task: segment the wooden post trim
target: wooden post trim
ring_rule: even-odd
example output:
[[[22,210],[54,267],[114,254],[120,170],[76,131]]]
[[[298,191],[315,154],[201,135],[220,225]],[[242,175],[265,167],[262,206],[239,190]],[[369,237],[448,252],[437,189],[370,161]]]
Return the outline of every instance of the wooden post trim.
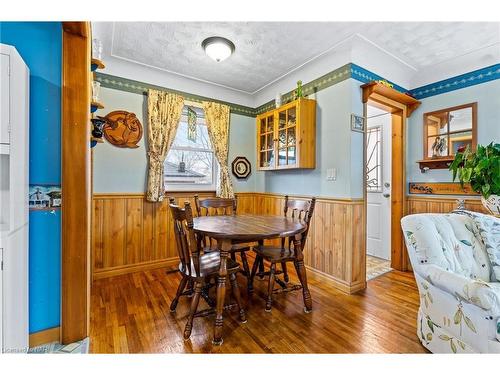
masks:
[[[61,299],[61,343],[66,344],[80,340],[88,336],[89,332],[90,302],[90,257],[91,193],[90,132],[90,123],[91,75],[90,71],[91,43],[89,22],[63,22],[63,56],[62,123],[62,272]]]

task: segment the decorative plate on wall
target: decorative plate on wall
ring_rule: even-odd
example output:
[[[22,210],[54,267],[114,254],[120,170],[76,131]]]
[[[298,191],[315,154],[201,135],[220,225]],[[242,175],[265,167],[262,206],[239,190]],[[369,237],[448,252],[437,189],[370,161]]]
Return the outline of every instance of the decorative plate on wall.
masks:
[[[239,179],[244,179],[248,177],[251,173],[251,166],[250,162],[246,158],[242,156],[238,156],[233,160],[232,165],[232,171],[233,175]]]
[[[104,136],[107,141],[116,147],[127,148],[138,148],[137,143],[141,140],[143,133],[142,125],[134,113],[120,110],[111,112],[104,117],[106,123],[103,128]]]

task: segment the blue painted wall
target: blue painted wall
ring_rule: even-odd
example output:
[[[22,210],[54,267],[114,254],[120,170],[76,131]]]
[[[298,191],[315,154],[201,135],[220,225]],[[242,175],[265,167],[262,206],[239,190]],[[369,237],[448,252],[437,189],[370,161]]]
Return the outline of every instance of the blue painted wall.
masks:
[[[61,91],[62,61],[62,26],[60,22],[0,22],[0,42],[15,46],[30,70],[30,184],[43,184],[60,185],[61,179]],[[60,263],[61,243],[60,239],[61,221],[60,211],[30,211],[29,281],[30,293],[30,333],[54,327],[60,325]]]
[[[123,192],[130,193],[144,193],[146,188],[147,170],[146,144],[147,132],[147,118],[146,113],[147,101],[146,96],[103,87],[101,91],[102,102],[106,103],[106,108],[95,113],[102,116],[114,110],[125,110],[135,113],[142,123],[144,128],[144,134],[136,149],[117,148],[106,142],[95,147],[93,158],[93,187],[95,193]],[[235,192],[252,192],[256,189],[255,184],[256,176],[260,173],[255,170],[256,160],[255,145],[256,141],[255,132],[255,119],[232,113],[230,117],[230,136],[229,159],[230,163],[237,156],[245,156],[251,162],[253,170],[250,176],[244,180],[238,180],[231,175]]]
[[[477,102],[477,140],[479,144],[486,145],[493,141],[500,142],[500,79],[495,80],[429,97],[422,99],[420,107],[413,113],[409,120],[407,136],[407,182],[452,182],[452,173],[446,169],[430,170],[425,173],[421,173],[417,161],[423,159],[423,114],[429,112],[473,102]]]

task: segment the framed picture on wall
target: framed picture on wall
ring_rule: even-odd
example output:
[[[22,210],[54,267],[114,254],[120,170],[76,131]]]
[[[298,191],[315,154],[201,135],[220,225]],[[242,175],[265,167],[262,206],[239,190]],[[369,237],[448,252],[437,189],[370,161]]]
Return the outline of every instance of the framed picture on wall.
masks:
[[[362,116],[360,116],[355,114],[351,114],[351,130],[353,131],[360,132],[364,132],[365,130],[365,118]]]
[[[29,185],[29,210],[46,210],[59,209],[61,206],[61,187],[57,185]]]

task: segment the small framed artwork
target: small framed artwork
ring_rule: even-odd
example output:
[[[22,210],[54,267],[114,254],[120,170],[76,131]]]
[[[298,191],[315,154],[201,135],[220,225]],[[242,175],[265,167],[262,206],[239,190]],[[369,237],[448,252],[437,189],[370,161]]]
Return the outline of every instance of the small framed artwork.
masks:
[[[247,158],[246,158],[242,156],[237,156],[232,163],[232,172],[235,177],[239,179],[246,179],[251,173],[251,165]]]
[[[365,118],[362,116],[351,114],[351,130],[353,131],[360,132],[364,132],[365,130]]]
[[[61,187],[56,185],[30,185],[29,190],[29,210],[48,210],[59,209],[61,206]]]

